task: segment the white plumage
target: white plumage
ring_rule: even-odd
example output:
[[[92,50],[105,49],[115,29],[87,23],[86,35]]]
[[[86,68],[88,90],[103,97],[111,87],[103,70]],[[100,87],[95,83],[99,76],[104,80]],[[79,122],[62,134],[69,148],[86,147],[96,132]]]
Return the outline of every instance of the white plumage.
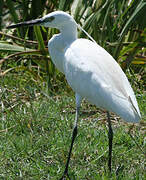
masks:
[[[67,81],[74,91],[76,95],[76,115],[74,127],[72,136],[72,140],[64,172],[61,180],[66,176],[68,176],[68,168],[74,141],[77,134],[77,125],[79,110],[82,98],[86,98],[90,102],[94,104],[98,107],[106,109],[108,111],[114,112],[126,121],[129,122],[139,122],[141,117],[137,102],[133,91],[130,85],[126,76],[118,64],[109,53],[97,44],[94,40],[92,41],[85,39],[77,39],[77,28],[78,26],[74,19],[68,14],[64,12],[60,11],[56,11],[47,15],[42,18],[9,26],[9,28],[13,28],[26,25],[43,25],[43,26],[56,28],[60,30],[60,34],[55,35],[49,40],[48,45],[49,52],[51,56],[52,60],[56,66],[61,72],[65,74]],[[108,167],[111,172],[112,148],[113,133],[112,129],[109,112],[107,112],[109,132],[108,134],[109,140],[109,154]]]
[[[74,91],[84,97],[90,102],[97,106],[116,113],[125,120],[129,122],[138,122],[140,118],[140,114],[136,99],[133,91],[125,75],[120,67],[110,54],[98,45],[88,40],[84,39],[77,39],[66,49],[65,54],[64,71],[67,80],[70,85]]]
[[[85,39],[77,39],[77,25],[71,16],[63,12],[58,11],[57,14],[61,14],[60,17],[56,15],[56,17],[63,18],[64,26],[57,25],[62,21],[58,19],[58,24],[56,22],[56,28],[59,28],[61,32],[60,34],[56,35],[49,41],[48,46],[50,54],[54,63],[59,70],[64,73],[69,84],[72,88],[76,94],[82,98],[86,98],[90,102],[94,104],[98,107],[114,112],[126,121],[129,122],[139,122],[140,117],[140,113],[134,93],[128,81],[126,76],[118,64],[109,53],[97,44],[89,40]],[[45,26],[51,26],[49,23]],[[65,18],[67,22],[65,24]]]

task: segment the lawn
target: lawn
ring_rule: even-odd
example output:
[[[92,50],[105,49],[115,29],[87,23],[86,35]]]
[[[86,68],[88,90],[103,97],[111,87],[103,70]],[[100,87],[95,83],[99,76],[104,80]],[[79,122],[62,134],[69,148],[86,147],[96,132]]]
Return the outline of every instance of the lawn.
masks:
[[[66,161],[70,144],[75,114],[75,100],[73,92],[61,85],[59,90],[50,94],[47,93],[45,88],[27,77],[26,73],[9,73],[0,79],[0,132],[0,179],[9,180],[25,179],[30,180],[57,180],[62,175]],[[112,174],[109,175],[107,164],[108,158],[108,139],[107,134],[108,130],[107,126],[106,113],[104,110],[100,110],[94,106],[89,104],[85,101],[83,101],[80,116],[80,120],[78,126],[78,135],[75,142],[69,168],[69,174],[71,179],[80,180],[116,179],[129,180],[134,179],[136,180],[145,179],[145,152],[144,131],[145,127],[144,120],[144,113],[146,105],[146,97],[142,91],[136,94],[139,105],[142,115],[142,119],[140,123],[134,125],[123,122],[120,118],[113,114],[112,115],[112,124],[114,133],[113,148]],[[21,78],[25,76],[27,78]]]

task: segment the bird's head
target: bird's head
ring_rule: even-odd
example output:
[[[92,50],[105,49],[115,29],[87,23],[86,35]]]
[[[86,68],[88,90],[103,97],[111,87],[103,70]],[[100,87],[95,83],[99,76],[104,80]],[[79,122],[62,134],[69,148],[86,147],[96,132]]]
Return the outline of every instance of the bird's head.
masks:
[[[23,22],[16,24],[8,26],[7,28],[14,28],[24,26],[31,26],[36,25],[48,27],[60,29],[61,30],[68,26],[73,25],[73,26],[77,26],[76,22],[75,21],[68,13],[61,11],[56,11],[51,13],[50,13],[41,18],[29,21]]]

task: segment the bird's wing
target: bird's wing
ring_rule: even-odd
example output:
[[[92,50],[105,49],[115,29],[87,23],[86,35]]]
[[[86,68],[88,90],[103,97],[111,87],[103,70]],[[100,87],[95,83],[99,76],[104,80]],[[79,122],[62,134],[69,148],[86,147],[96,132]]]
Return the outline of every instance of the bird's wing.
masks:
[[[106,108],[108,110],[114,110],[109,108],[111,104],[107,104],[113,99],[115,102],[115,99],[119,100],[123,99],[125,103],[128,102],[132,105],[134,110],[140,115],[139,109],[137,103],[134,93],[128,81],[126,76],[120,67],[110,54],[105,50],[97,44],[85,39],[78,39],[72,43],[67,49],[65,54],[66,62],[64,66],[65,74],[68,82],[74,91],[78,93],[82,96],[86,98],[93,103],[95,98],[98,100],[98,106]],[[107,102],[104,101],[107,97]]]

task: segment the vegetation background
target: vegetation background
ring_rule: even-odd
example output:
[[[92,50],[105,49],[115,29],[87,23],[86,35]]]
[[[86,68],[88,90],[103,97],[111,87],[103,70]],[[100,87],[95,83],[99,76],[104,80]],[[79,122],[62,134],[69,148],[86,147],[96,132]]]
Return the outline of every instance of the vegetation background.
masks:
[[[104,110],[100,110],[84,101],[79,124],[79,133],[73,151],[69,171],[71,179],[138,179],[145,179],[145,136],[144,132],[145,128],[145,123],[144,118],[146,110],[145,81],[146,45],[146,0],[52,0],[0,0],[0,179],[58,179],[63,172],[68,152],[75,111],[75,107],[74,94],[66,82],[64,75],[59,72],[54,66],[50,58],[47,48],[47,41],[51,38],[54,33],[58,33],[58,30],[41,27],[20,28],[11,30],[5,29],[8,25],[41,17],[50,12],[57,10],[62,10],[70,13],[81,26],[103,47],[113,56],[120,65],[126,74],[136,94],[142,116],[141,123],[134,125],[125,123],[113,113],[112,121],[114,132],[113,171],[110,177],[107,166],[108,148],[106,115]],[[79,31],[79,37],[83,37],[87,38],[83,32]]]

